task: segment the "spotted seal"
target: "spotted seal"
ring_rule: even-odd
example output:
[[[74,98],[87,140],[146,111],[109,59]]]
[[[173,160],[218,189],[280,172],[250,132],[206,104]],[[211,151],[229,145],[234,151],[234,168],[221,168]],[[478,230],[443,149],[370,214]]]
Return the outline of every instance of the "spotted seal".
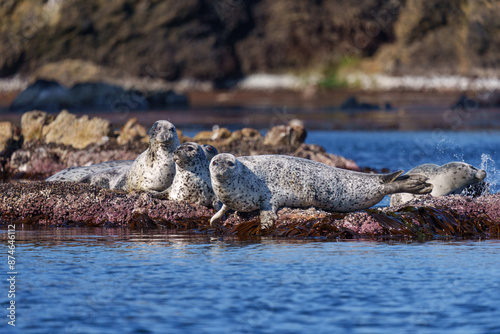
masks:
[[[98,173],[105,170],[109,168],[121,166],[131,166],[134,160],[119,160],[115,161],[109,161],[91,165],[90,166],[72,167],[64,169],[53,175],[47,178],[45,181],[59,181],[74,182],[78,182],[85,178],[94,173]]]
[[[209,160],[207,156],[207,149],[209,149],[209,155],[213,154],[217,154],[217,150],[212,146],[209,145],[204,147],[192,142],[188,142],[181,145],[174,151],[173,156],[176,166],[176,173],[171,186],[166,190],[162,192],[156,192],[152,191],[148,192],[154,197],[162,199],[168,199],[180,202],[185,202],[203,205],[208,207],[214,206],[215,196],[211,183],[209,167]]]
[[[463,190],[469,186],[474,185],[484,180],[486,176],[486,171],[477,168],[469,164],[461,162],[451,162],[440,166],[436,164],[422,164],[408,171],[408,174],[415,173],[426,175],[429,179],[427,182],[433,184],[432,196],[441,196],[453,194],[460,194]],[[407,202],[419,196],[418,194],[402,193],[391,195],[390,205],[393,206],[399,205]]]
[[[427,177],[417,174],[402,176],[403,170],[390,174],[370,174],[340,169],[317,162],[295,157],[276,155],[249,156],[236,158],[232,155],[223,153],[215,156],[210,164],[211,180],[214,192],[218,199],[223,203],[223,207],[211,218],[211,225],[220,218],[230,209],[243,212],[260,210],[261,227],[268,227],[276,220],[278,208],[283,207],[305,208],[314,207],[329,211],[342,212],[347,212],[366,209],[381,201],[385,195],[401,192],[409,192],[423,194],[432,191],[432,185],[426,183]]]

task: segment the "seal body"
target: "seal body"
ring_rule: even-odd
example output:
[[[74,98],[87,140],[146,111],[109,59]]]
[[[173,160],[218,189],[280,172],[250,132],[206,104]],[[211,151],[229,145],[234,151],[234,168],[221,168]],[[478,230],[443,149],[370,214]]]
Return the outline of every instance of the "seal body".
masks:
[[[194,203],[209,207],[214,205],[215,195],[212,188],[209,167],[209,161],[206,154],[205,148],[195,143],[189,142],[181,145],[174,151],[173,156],[176,166],[176,173],[171,186],[165,191],[158,193],[150,192],[154,197],[182,202]]]
[[[149,133],[149,147],[133,161],[113,162],[107,162],[113,166],[95,171],[93,171],[77,181],[116,190],[137,191],[145,191],[152,190],[161,191],[167,188],[171,185],[175,172],[175,163],[172,155],[174,150],[180,145],[178,136],[174,125],[167,121],[161,120],[154,123]]]
[[[434,164],[422,164],[412,169],[407,173],[415,173],[422,174],[428,177],[428,183],[433,184],[432,196],[441,196],[461,193],[469,186],[478,184],[484,180],[486,176],[486,171],[477,168],[469,164],[461,162],[451,162],[441,166]],[[391,196],[390,206],[394,206],[399,205],[407,202],[419,196],[418,194],[404,193],[400,193]]]
[[[72,167],[62,170],[46,179],[46,181],[57,181],[76,182],[80,182],[81,180],[94,173],[98,173],[113,167],[131,166],[134,160],[119,160],[117,161],[109,161],[91,165],[90,166]]]
[[[219,154],[211,161],[210,168],[212,184],[214,192],[223,205],[222,209],[212,217],[211,223],[221,218],[228,209],[244,212],[260,210],[261,226],[266,227],[273,223],[277,217],[276,212],[281,207],[305,208],[314,207],[330,211],[341,212],[347,212],[366,209],[381,201],[385,195],[401,192],[428,193],[432,190],[432,186],[426,183],[427,177],[413,174],[401,178],[402,170],[391,174],[369,174],[340,169],[313,161],[289,156],[271,155],[252,156],[235,158],[232,154]]]

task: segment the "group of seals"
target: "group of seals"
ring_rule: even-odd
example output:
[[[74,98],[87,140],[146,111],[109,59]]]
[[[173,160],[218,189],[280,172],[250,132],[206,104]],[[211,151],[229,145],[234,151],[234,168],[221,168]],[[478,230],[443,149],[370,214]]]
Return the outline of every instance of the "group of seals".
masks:
[[[304,208],[313,207],[324,209],[328,211],[347,212],[366,209],[381,201],[385,195],[401,192],[408,192],[418,194],[431,193],[432,185],[426,182],[428,178],[420,174],[409,174],[401,177],[403,170],[390,174],[370,174],[340,169],[310,160],[288,156],[272,155],[250,156],[237,158],[230,154],[219,154],[209,163],[213,189],[218,199],[223,203],[223,207],[212,217],[211,224],[221,218],[223,214],[230,209],[242,212],[260,210],[261,227],[269,227],[277,218],[277,210],[282,207]]]
[[[433,189],[430,194],[435,197],[462,193],[467,187],[480,182],[484,180],[486,176],[486,171],[477,168],[469,164],[461,162],[451,162],[441,166],[434,164],[422,164],[408,171],[408,174],[413,174],[415,173],[422,174],[428,177],[428,182],[433,185]],[[407,202],[419,196],[419,194],[401,193],[392,195],[390,203],[391,206],[396,206]]]
[[[435,196],[459,193],[467,186],[484,180],[486,172],[464,163],[455,162],[442,165],[426,164],[414,168],[404,175],[402,170],[389,174],[369,174],[340,169],[310,160],[288,156],[269,155],[238,157],[225,153],[219,154],[213,146],[189,142],[181,145],[174,124],[163,120],[155,123],[149,131],[149,147],[134,160],[105,162],[90,166],[69,168],[49,177],[46,181],[72,181],[88,183],[112,189],[146,192],[156,198],[193,203],[216,208],[222,203],[222,208],[211,218],[210,225],[218,220],[230,209],[241,212],[260,211],[261,226],[265,228],[273,224],[277,218],[277,210],[282,207],[303,208],[311,207],[338,212],[348,212],[366,209],[378,203],[387,195],[391,195],[391,205],[401,204],[417,196],[430,193]]]

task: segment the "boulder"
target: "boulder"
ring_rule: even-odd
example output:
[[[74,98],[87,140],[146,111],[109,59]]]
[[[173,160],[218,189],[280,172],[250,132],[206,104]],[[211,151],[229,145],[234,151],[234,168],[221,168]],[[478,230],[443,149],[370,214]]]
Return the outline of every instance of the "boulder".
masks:
[[[119,112],[137,110],[144,110],[148,109],[148,103],[143,94],[137,91],[127,91],[121,87],[104,83],[80,83],[72,87],[69,91],[70,96],[73,107],[78,110],[95,110]]]
[[[186,107],[189,105],[187,97],[184,95],[176,93],[172,90],[166,91],[159,91],[151,92],[146,94],[146,99],[149,104],[149,109],[158,109]]]
[[[24,113],[21,118],[21,124],[22,134],[25,142],[36,140],[43,140],[43,127],[49,124],[53,121],[55,117],[43,111],[35,110],[28,112]]]
[[[38,80],[18,95],[12,103],[9,109],[12,111],[22,112],[36,109],[55,112],[71,106],[71,97],[68,90],[57,82],[54,81]]]
[[[62,110],[53,122],[43,127],[42,135],[43,135],[45,142],[69,145],[75,148],[81,149],[93,144],[102,144],[108,141],[111,134],[111,125],[109,121],[96,117],[89,119],[88,115],[85,115],[79,118],[66,110]]]

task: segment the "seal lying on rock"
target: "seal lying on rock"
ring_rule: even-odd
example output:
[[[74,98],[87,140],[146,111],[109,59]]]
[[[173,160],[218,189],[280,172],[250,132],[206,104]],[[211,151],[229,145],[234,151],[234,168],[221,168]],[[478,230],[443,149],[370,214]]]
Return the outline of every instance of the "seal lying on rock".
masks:
[[[116,161],[109,161],[91,165],[90,166],[74,167],[67,168],[62,170],[46,179],[46,181],[55,181],[78,182],[81,180],[94,173],[97,173],[112,167],[123,166],[131,166],[134,160],[120,160]]]
[[[215,196],[211,183],[209,167],[209,160],[207,156],[205,148],[193,142],[189,142],[181,145],[174,151],[173,156],[176,166],[176,173],[171,186],[166,190],[162,192],[158,192],[150,191],[149,193],[154,197],[162,199],[168,199],[180,202],[185,202],[198,204],[209,207],[214,206]],[[218,151],[212,146],[208,145],[210,148],[210,153],[215,153]]]
[[[230,154],[218,154],[210,164],[211,179],[214,192],[218,199],[223,203],[223,207],[211,218],[211,225],[223,216],[228,209],[244,212],[260,210],[261,227],[268,227],[276,220],[278,208],[283,207],[303,208],[314,207],[329,211],[344,212],[356,211],[369,208],[382,200],[385,195],[401,192],[408,192],[422,194],[431,192],[433,186],[426,183],[427,177],[423,175],[415,174],[400,176],[404,171],[400,171],[390,174],[370,174],[345,170],[328,166],[324,164],[296,157],[273,155],[249,156],[236,158]]]
[[[113,189],[131,190],[138,191],[154,190],[161,191],[167,188],[171,185],[175,172],[175,164],[172,155],[173,151],[180,145],[179,139],[174,125],[167,121],[161,120],[154,123],[149,132],[149,147],[133,161],[112,161],[85,167],[70,168],[62,171],[48,178],[47,181],[73,181],[87,183]]]
[[[416,173],[425,175],[429,178],[427,182],[433,184],[433,189],[430,194],[434,197],[455,194],[460,194],[468,186],[475,184],[484,180],[486,176],[486,172],[466,163],[460,162],[451,162],[441,166],[434,164],[422,164],[408,171],[408,174]],[[391,196],[390,206],[396,206],[407,202],[417,197],[418,195],[407,193],[399,193]]]

